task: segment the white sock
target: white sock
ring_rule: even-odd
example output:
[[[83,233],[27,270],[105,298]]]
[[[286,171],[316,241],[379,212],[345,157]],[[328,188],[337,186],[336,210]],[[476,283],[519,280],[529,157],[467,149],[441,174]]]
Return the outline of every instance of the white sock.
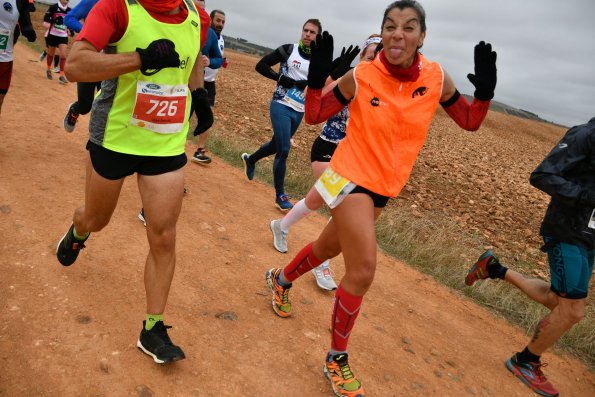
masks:
[[[308,208],[305,202],[305,198],[296,203],[290,211],[281,219],[280,224],[281,230],[286,233],[287,233],[290,227],[306,216],[312,212],[312,210]]]

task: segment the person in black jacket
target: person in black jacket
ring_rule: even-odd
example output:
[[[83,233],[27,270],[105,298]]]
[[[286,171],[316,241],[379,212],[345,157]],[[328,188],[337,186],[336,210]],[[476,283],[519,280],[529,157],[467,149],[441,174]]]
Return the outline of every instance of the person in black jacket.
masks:
[[[593,271],[595,252],[595,116],[588,123],[570,128],[562,139],[531,174],[530,181],[532,185],[550,195],[551,199],[540,229],[540,233],[545,243],[541,249],[548,254],[551,277],[551,283],[538,279],[531,279],[501,265],[491,251],[486,251],[472,267],[467,275],[466,284],[471,285],[477,280],[489,278],[505,280],[517,287],[531,298],[549,308],[551,312],[538,323],[534,336],[522,352],[517,353],[506,361],[507,368],[537,393],[544,396],[558,396],[558,392],[545,377],[541,370],[540,356],[562,336],[584,317],[589,284]]]
[[[13,48],[20,34],[27,38],[30,43],[36,41],[36,34],[31,22],[28,7],[28,0],[8,0],[3,2],[0,12],[0,113],[4,98],[8,91],[11,80],[13,65]]]

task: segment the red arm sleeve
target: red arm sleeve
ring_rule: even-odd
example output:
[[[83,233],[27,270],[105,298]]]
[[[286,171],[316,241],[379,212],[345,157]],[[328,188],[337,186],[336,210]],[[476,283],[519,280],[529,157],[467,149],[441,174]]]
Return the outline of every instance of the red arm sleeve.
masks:
[[[467,100],[457,90],[451,98],[445,102],[440,103],[448,115],[462,128],[468,131],[474,131],[478,130],[486,115],[490,105],[490,101],[482,101],[476,98],[475,98],[470,106]]]
[[[318,124],[325,121],[343,109],[349,102],[341,93],[336,85],[334,89],[327,92],[323,95],[323,89],[314,89],[308,88],[306,92],[305,111],[305,119],[307,124]]]
[[[207,40],[208,36],[208,32],[211,22],[211,20],[209,14],[203,9],[199,7],[197,7],[197,9],[199,13],[201,24],[201,40],[200,45],[201,51],[204,46]]]

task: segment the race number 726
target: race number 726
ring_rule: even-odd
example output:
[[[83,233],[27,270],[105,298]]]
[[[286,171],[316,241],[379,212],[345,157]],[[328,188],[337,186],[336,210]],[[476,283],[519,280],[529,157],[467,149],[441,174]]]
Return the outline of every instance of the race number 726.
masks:
[[[171,116],[169,117],[176,115],[178,108],[178,100],[166,101],[168,100],[156,100],[152,99],[148,101],[152,106],[145,114],[150,115],[157,110],[156,115],[160,117]]]

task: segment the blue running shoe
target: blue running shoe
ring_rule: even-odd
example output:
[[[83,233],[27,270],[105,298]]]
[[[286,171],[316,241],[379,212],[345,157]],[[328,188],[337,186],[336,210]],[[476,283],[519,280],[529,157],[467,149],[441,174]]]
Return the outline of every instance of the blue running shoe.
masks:
[[[505,362],[507,369],[511,372],[536,393],[542,396],[549,397],[555,397],[559,396],[559,392],[555,388],[547,379],[541,370],[547,364],[537,363],[523,363],[518,361],[517,354],[515,354],[510,359]]]
[[[292,209],[293,208],[293,204],[289,201],[289,199],[286,194],[281,194],[276,197],[275,203],[276,207],[280,209],[281,211],[286,212]]]
[[[248,180],[252,180],[254,177],[255,168],[255,164],[250,161],[248,153],[244,153],[241,155],[241,159],[243,163],[244,167],[244,172]]]

